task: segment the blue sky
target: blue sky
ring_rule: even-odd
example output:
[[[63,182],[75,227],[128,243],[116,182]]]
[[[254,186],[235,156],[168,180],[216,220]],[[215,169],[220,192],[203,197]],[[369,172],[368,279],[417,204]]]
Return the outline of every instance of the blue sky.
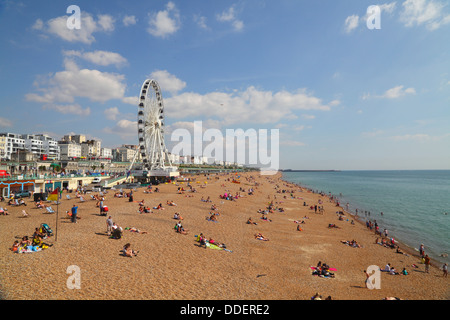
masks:
[[[137,144],[137,99],[143,80],[153,78],[159,82],[165,102],[167,143],[176,128],[192,128],[192,122],[202,120],[204,128],[231,129],[280,129],[280,167],[298,169],[450,169],[450,4],[443,0],[407,0],[380,2],[359,0],[345,1],[267,1],[259,0],[237,1],[175,1],[0,1],[0,131],[23,133],[47,133],[58,139],[67,133],[86,134],[89,138],[100,139],[104,147],[116,147],[122,144]],[[66,24],[69,15],[65,11],[72,4],[81,8],[81,30],[70,30]],[[380,9],[380,29],[369,29],[367,8],[376,4]]]

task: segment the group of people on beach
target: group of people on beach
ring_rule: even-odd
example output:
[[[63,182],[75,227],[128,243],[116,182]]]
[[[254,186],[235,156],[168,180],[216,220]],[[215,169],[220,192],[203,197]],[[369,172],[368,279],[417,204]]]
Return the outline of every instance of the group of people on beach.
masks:
[[[44,240],[53,235],[52,231],[48,228],[46,224],[41,224],[41,226],[36,228],[31,238],[31,239],[26,235],[22,237],[20,241],[19,240],[15,240],[10,250],[15,253],[20,253],[33,252],[40,251],[49,247],[53,246],[53,244],[49,244],[44,242]]]

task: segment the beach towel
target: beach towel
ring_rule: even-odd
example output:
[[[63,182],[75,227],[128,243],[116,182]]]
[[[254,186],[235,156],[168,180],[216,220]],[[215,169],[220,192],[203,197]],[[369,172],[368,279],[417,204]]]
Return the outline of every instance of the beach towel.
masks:
[[[29,253],[38,252],[42,250],[43,249],[37,246],[27,246],[27,248],[19,247],[17,251],[14,252],[17,253]]]
[[[206,247],[210,248],[211,249],[226,251],[231,253],[232,251],[228,249],[220,247],[214,244],[210,244],[209,242],[206,242]]]
[[[208,242],[206,242],[206,246],[211,249],[222,250],[225,248],[222,248],[214,244],[212,244]]]

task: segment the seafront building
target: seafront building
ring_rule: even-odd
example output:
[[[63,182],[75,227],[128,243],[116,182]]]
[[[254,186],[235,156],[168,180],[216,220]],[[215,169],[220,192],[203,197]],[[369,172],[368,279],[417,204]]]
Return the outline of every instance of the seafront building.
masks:
[[[47,158],[54,160],[60,160],[60,149],[57,141],[48,135],[44,134],[21,134],[6,132],[4,133],[0,133],[1,140],[0,141],[0,153],[2,159],[11,159],[12,155],[24,150],[30,152],[38,158],[45,154]]]
[[[30,191],[38,195],[59,188],[73,190],[91,183],[95,177],[101,176],[103,187],[111,187],[129,178],[139,180],[139,176],[133,178],[132,164],[139,165],[142,161],[138,145],[123,145],[117,148],[106,148],[101,146],[101,141],[95,140],[88,140],[85,135],[65,135],[59,141],[45,134],[21,134],[6,132],[0,134],[0,170],[5,175],[0,175],[0,195],[6,197],[18,191]],[[178,168],[177,174],[171,173],[167,177],[171,180],[180,173],[185,174],[202,172],[207,173],[213,173],[231,170],[242,170],[244,166],[234,163],[226,162],[201,156],[181,155],[169,153],[168,160]],[[142,181],[150,181],[154,173],[155,177],[165,178],[155,173],[148,172]]]

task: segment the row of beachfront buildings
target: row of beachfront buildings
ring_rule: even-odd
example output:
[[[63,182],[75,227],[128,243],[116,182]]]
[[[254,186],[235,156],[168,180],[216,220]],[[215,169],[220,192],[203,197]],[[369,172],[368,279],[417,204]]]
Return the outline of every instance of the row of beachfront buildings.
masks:
[[[138,145],[123,145],[117,148],[106,148],[101,146],[101,140],[87,140],[85,135],[66,135],[59,140],[57,140],[46,134],[21,134],[5,132],[0,134],[0,160],[5,161],[9,161],[30,162],[38,160],[59,161],[78,161],[95,160],[105,162],[131,162],[137,153],[136,161],[140,160],[140,155]],[[229,166],[239,166],[238,164],[201,156],[192,156],[188,155],[184,156],[169,153],[169,159],[172,164],[209,164]]]

